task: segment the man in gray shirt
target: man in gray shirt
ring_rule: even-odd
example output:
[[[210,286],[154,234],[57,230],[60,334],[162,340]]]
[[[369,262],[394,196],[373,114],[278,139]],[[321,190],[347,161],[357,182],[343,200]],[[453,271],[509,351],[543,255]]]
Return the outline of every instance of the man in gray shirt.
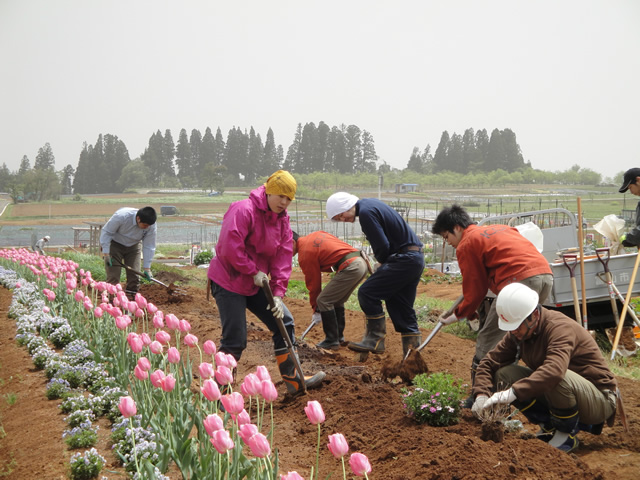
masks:
[[[151,206],[138,209],[125,207],[116,211],[102,229],[100,239],[102,254],[105,261],[105,269],[108,283],[116,285],[120,282],[121,265],[125,265],[136,271],[140,271],[140,255],[142,250],[144,276],[148,279],[152,278],[150,266],[155,252],[157,228],[156,222],[157,218],[156,212]],[[132,299],[139,288],[140,281],[138,276],[127,268],[126,273],[127,279],[126,288],[128,297]]]

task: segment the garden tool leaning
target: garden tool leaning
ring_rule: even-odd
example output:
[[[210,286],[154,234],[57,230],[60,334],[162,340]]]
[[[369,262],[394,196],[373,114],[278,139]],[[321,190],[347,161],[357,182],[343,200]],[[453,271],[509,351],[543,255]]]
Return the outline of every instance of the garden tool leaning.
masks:
[[[178,288],[173,285],[168,285],[160,281],[153,277],[147,278],[142,272],[138,271],[127,265],[123,262],[119,260],[114,257],[112,257],[113,262],[122,267],[130,271],[140,277],[160,285],[164,287],[168,290],[169,294],[186,295],[186,290]]]
[[[562,254],[564,265],[569,269],[574,305],[575,317],[576,320],[580,325],[582,322],[580,310],[580,306],[577,289],[577,285],[575,275],[575,268],[577,264],[577,260],[578,256],[575,254]]]
[[[608,290],[612,307],[613,314],[615,323],[617,326],[619,323],[619,315],[616,298],[615,292],[613,288],[613,284],[612,275],[609,269],[608,264],[610,256],[610,247],[605,247],[603,248],[596,248],[596,252],[598,260],[602,263],[606,277]]]

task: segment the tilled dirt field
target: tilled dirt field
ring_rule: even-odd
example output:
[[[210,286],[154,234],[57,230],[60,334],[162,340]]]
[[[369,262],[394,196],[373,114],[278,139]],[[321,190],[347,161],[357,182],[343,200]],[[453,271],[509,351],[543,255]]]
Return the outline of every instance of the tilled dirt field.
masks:
[[[640,382],[621,378],[620,385],[625,399],[630,431],[625,433],[619,421],[600,435],[580,434],[581,448],[573,454],[565,454],[534,438],[531,434],[538,428],[522,419],[526,429],[516,433],[507,433],[501,443],[481,440],[481,425],[466,410],[459,424],[447,427],[433,427],[417,424],[407,417],[401,402],[402,381],[382,378],[382,368],[401,359],[400,337],[387,320],[387,354],[369,357],[366,363],[357,363],[352,352],[345,348],[330,353],[314,347],[323,337],[321,327],[313,329],[298,350],[306,373],[324,370],[328,375],[322,387],[297,398],[288,397],[277,372],[270,334],[261,323],[249,314],[249,345],[237,367],[239,379],[259,365],[266,365],[276,383],[280,395],[275,405],[275,444],[279,449],[281,472],[296,470],[307,479],[316,457],[316,427],[309,423],[303,410],[308,400],[319,400],[328,418],[323,425],[320,455],[320,477],[342,478],[341,467],[326,448],[328,434],[344,433],[352,452],[359,451],[367,455],[373,468],[369,478],[390,480],[429,479],[575,479],[630,480],[640,477]],[[0,393],[5,400],[8,394],[16,394],[16,403],[0,402],[0,413],[5,435],[0,440],[0,471],[7,479],[65,478],[70,453],[60,437],[65,425],[55,402],[47,401],[44,395],[46,380],[43,373],[35,371],[26,351],[14,344],[15,324],[6,314],[11,293],[0,287]],[[160,308],[188,320],[200,341],[220,338],[220,327],[215,301],[207,301],[205,289],[188,287],[186,296],[171,295],[163,286],[144,286],[142,293]],[[469,366],[474,350],[473,342],[440,332],[421,353],[430,372],[447,372],[466,381],[469,377]],[[419,294],[453,300],[460,294],[460,285],[420,285]],[[307,326],[312,312],[306,301],[287,299],[286,303],[296,318],[298,334]],[[360,340],[363,330],[362,314],[348,311],[345,335],[348,340]],[[123,478],[111,454],[110,464],[102,474],[108,478]],[[106,431],[100,446],[107,456]]]

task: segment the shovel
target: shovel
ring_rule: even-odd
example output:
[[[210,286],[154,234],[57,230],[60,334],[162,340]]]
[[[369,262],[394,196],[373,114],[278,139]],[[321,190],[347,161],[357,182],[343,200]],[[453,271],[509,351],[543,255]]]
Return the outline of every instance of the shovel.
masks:
[[[111,258],[120,266],[128,270],[140,277],[151,281],[164,287],[171,293],[175,293],[179,295],[187,295],[185,290],[172,287],[152,277],[149,279],[141,272],[136,270],[120,261],[114,257]]]
[[[282,320],[274,315],[275,320],[281,334],[284,339],[296,370],[300,376],[303,392],[306,392],[306,384],[304,374],[301,365],[297,356],[291,339]],[[263,281],[262,287],[270,307],[271,308],[275,308],[275,301],[267,277]]]
[[[461,295],[456,300],[450,308],[445,312],[439,316],[438,321],[436,325],[430,334],[424,342],[415,349],[416,352],[420,352],[432,339],[443,326],[440,320],[447,317],[452,314],[457,306],[461,303],[465,296]],[[401,363],[405,361],[409,356],[413,349],[409,348],[403,359]]]
[[[312,321],[302,334],[300,338],[300,340],[301,342],[304,338],[310,331],[314,326],[322,322],[321,318],[320,320],[316,320]]]
[[[596,252],[598,260],[602,263],[605,273],[607,281],[608,290],[612,307],[613,314],[615,323],[617,326],[619,323],[619,314],[617,305],[615,292],[613,288],[613,282],[612,275],[609,269],[608,264],[610,256],[610,250],[609,246],[604,248],[596,248]],[[629,286],[632,286],[631,282]]]
[[[580,325],[582,323],[579,300],[578,296],[576,279],[575,276],[575,268],[577,264],[577,254],[563,254],[563,261],[565,265],[569,270],[571,282],[572,292],[573,294],[574,308],[576,320]]]

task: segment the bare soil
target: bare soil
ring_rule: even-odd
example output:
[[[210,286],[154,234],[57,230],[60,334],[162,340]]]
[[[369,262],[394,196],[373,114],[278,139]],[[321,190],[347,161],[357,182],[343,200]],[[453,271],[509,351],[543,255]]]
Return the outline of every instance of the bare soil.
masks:
[[[280,395],[275,404],[275,444],[279,449],[281,473],[295,470],[308,479],[311,466],[315,465],[317,429],[306,418],[304,408],[308,400],[319,400],[328,418],[323,425],[319,462],[321,477],[342,478],[341,467],[326,448],[328,434],[344,433],[352,452],[359,451],[368,456],[372,465],[371,479],[399,480],[422,479],[565,479],[632,480],[640,477],[640,382],[619,378],[625,400],[630,432],[625,432],[618,419],[612,428],[606,427],[600,436],[580,433],[581,446],[574,454],[565,454],[532,437],[537,428],[518,415],[525,427],[523,431],[512,433],[485,429],[466,409],[458,425],[435,427],[415,424],[406,414],[401,401],[402,380],[397,377],[389,379],[381,370],[401,361],[400,337],[387,320],[387,352],[382,355],[371,355],[365,363],[356,362],[354,353],[345,348],[332,353],[314,347],[323,337],[322,328],[314,327],[298,350],[306,373],[324,370],[328,375],[321,388],[293,398],[285,394],[286,389],[279,380],[269,331],[251,314],[248,319],[249,344],[238,366],[238,379],[261,365],[266,365],[276,383]],[[8,479],[67,479],[68,460],[72,453],[61,440],[65,424],[56,401],[48,401],[45,396],[46,379],[43,373],[35,370],[27,352],[15,344],[15,322],[6,315],[12,293],[0,287],[0,421],[4,431],[0,431],[0,475]],[[192,332],[202,340],[220,338],[220,325],[214,299],[207,301],[205,288],[186,287],[187,295],[176,295],[159,285],[143,285],[142,293],[160,308],[186,319],[192,324]],[[474,343],[440,331],[420,354],[430,372],[447,372],[466,381],[469,377],[469,367],[474,350]],[[100,450],[110,463],[101,474],[107,478],[124,478],[108,446],[109,426],[105,423],[101,428]],[[420,286],[419,294],[453,300],[460,295],[460,285],[432,284]],[[309,305],[303,300],[286,299],[286,303],[296,318],[299,332],[308,325],[311,314]],[[361,313],[348,311],[345,335],[348,340],[361,340],[364,323]],[[178,281],[174,278],[159,279],[166,283]],[[181,478],[172,470],[171,478]]]

